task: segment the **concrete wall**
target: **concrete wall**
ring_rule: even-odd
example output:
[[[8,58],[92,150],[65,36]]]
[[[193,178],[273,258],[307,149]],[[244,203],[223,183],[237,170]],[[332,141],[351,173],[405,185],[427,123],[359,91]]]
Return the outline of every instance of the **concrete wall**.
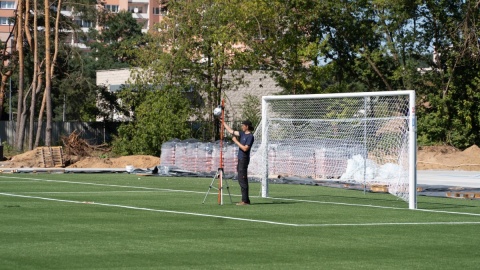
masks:
[[[232,72],[229,72],[225,75],[224,80],[235,80],[234,78],[242,77],[245,83],[239,86],[235,89],[227,90],[225,93],[225,104],[226,119],[233,121],[241,121],[242,107],[245,101],[245,97],[248,95],[252,95],[257,97],[261,101],[262,96],[274,95],[279,93],[282,89],[276,85],[276,83],[272,77],[266,72],[262,71],[256,71],[249,73],[242,71],[236,71]]]
[[[225,94],[226,119],[230,121],[241,121],[242,106],[244,103],[246,95],[250,94],[257,97],[261,101],[261,96],[273,95],[278,94],[282,89],[276,85],[276,83],[272,77],[265,71],[255,71],[251,72],[239,71],[227,71],[224,77],[224,83],[235,85],[232,89],[226,91]],[[97,71],[97,85],[102,85],[107,86],[108,89],[117,89],[119,85],[125,84],[130,77],[131,73],[129,69],[118,69],[116,70],[105,70]]]

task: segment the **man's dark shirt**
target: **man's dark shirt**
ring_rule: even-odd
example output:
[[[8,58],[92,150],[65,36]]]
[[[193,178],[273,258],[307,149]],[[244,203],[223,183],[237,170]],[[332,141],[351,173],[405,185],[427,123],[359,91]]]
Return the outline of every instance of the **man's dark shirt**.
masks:
[[[247,134],[242,131],[239,131],[240,136],[239,143],[243,145],[248,145],[249,147],[249,148],[245,153],[243,150],[239,149],[238,154],[238,159],[242,159],[246,158],[248,159],[250,158],[250,154],[251,148],[254,142],[254,137],[252,133]]]

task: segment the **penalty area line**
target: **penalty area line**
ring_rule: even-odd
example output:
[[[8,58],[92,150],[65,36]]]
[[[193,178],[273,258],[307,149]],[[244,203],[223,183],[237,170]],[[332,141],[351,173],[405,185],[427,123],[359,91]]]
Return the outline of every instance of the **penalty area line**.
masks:
[[[263,220],[240,218],[235,217],[205,214],[190,212],[168,210],[156,209],[123,205],[92,202],[79,201],[59,199],[50,198],[7,193],[0,193],[0,195],[32,199],[36,199],[50,201],[69,203],[82,204],[95,205],[128,209],[164,213],[195,216],[215,218],[249,222],[258,223],[296,227],[335,227],[358,226],[371,226],[414,225],[465,225],[480,224],[480,222],[468,222],[470,221],[462,222],[420,222],[376,223],[357,223],[347,224],[349,223],[341,224],[301,224],[278,222]]]
[[[156,209],[124,205],[112,204],[93,202],[89,202],[69,200],[49,198],[43,197],[31,196],[15,194],[7,193],[0,193],[0,195],[15,197],[53,201],[59,202],[80,204],[97,205],[101,206],[122,208],[126,209],[147,211],[154,212],[166,213],[175,214],[196,216],[205,217],[211,217],[215,218],[233,220],[240,221],[244,221],[258,223],[263,223],[276,225],[293,226],[298,226],[298,224],[294,224],[278,222],[263,220],[250,219],[233,217],[198,213],[168,210]]]

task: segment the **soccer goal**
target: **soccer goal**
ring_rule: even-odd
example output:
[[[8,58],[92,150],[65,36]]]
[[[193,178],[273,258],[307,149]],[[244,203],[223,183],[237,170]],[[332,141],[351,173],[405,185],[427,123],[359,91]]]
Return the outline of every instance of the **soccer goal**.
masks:
[[[262,179],[262,197],[269,197],[268,178],[297,177],[318,180],[336,181],[354,184],[364,187],[385,187],[392,194],[408,202],[410,209],[416,209],[416,141],[415,92],[411,90],[398,91],[302,95],[264,96],[262,100],[262,122],[255,132],[255,143],[252,147],[252,155],[248,173]]]

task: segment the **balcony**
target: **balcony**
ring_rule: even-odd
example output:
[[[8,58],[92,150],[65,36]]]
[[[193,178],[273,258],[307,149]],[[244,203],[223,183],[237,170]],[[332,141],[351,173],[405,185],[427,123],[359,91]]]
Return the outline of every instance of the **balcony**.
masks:
[[[149,14],[147,13],[132,13],[132,17],[136,19],[140,19],[147,20],[149,19]]]
[[[149,1],[150,0],[128,0],[128,3],[147,3],[148,5]]]

